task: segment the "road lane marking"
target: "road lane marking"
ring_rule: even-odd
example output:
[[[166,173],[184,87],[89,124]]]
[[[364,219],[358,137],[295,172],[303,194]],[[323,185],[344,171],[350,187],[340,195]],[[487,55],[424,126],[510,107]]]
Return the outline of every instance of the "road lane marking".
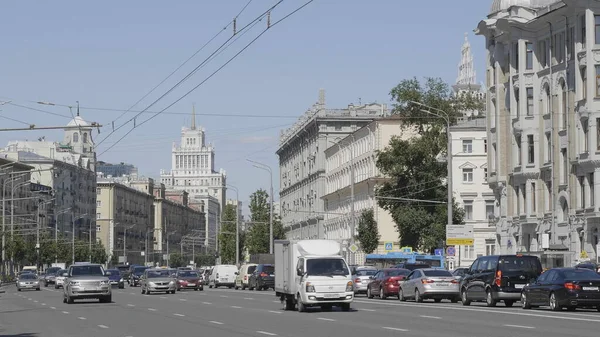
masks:
[[[152,308],[148,308],[149,311],[157,311],[157,309]]]
[[[180,301],[187,301],[187,299],[180,299]]]
[[[254,298],[243,298],[246,300],[254,300]]]
[[[46,306],[46,303],[41,303],[42,306]]]
[[[68,314],[70,313],[66,311],[62,311],[63,314]]]
[[[398,328],[392,327],[383,327],[383,329],[395,331],[407,332],[409,330],[405,329]]]
[[[593,322],[600,323],[600,319],[592,319],[569,316],[563,315],[567,313],[559,315],[540,314],[532,313],[527,313],[515,311],[490,310],[483,307],[475,308],[466,308],[461,306],[441,305],[433,306],[426,304],[422,305],[413,303],[395,303],[377,302],[376,304],[389,306],[415,308],[426,308],[432,310],[448,310],[482,312],[491,313],[495,315],[501,314],[508,315],[526,316],[533,317],[556,319],[578,321]],[[354,302],[374,305],[374,301],[354,300]]]
[[[136,294],[132,292],[128,294],[134,295]]]
[[[283,312],[277,311],[268,311],[268,312],[277,314],[281,314]]]
[[[105,325],[99,325],[97,326],[104,329],[108,329],[109,327]]]
[[[360,308],[359,310],[361,311],[374,312],[377,310],[371,309]]]
[[[228,298],[229,296],[224,295],[220,295],[221,298]]]
[[[128,307],[133,307],[136,305],[132,304],[127,304]]]
[[[223,325],[223,323],[222,322],[214,321],[209,321],[209,323],[211,323],[219,325]]]
[[[273,301],[273,303],[281,303],[281,301]]]
[[[335,321],[335,319],[333,319],[320,317],[316,319],[319,319],[317,320],[330,321]]]
[[[270,336],[277,336],[277,334],[263,331],[256,331],[257,333]]]
[[[78,319],[82,320],[86,320],[86,318],[84,317],[78,317]]]
[[[57,308],[55,307],[49,307],[54,310]]]
[[[38,303],[38,301],[36,300],[34,300],[34,303]]]
[[[210,305],[213,303],[207,302],[201,302],[206,305]]]
[[[517,328],[528,329],[535,329],[535,327],[528,326],[516,325],[506,324],[502,326],[509,327]]]
[[[29,301],[33,300],[31,299],[33,298],[28,298]]]
[[[436,316],[420,315],[420,317],[424,318],[437,319],[441,319],[441,317]]]
[[[185,315],[177,313],[174,313],[174,316],[183,317],[185,317]]]
[[[159,298],[163,299],[167,299],[167,297],[162,296]]]
[[[237,306],[231,306],[231,308],[240,309],[243,307]]]

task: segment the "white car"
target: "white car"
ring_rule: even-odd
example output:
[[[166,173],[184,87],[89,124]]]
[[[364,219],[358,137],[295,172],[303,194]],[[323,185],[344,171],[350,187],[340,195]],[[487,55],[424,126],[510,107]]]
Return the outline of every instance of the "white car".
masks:
[[[233,288],[235,284],[236,274],[238,270],[237,266],[233,265],[216,265],[213,269],[209,277],[208,284],[210,288],[222,286]]]
[[[64,287],[64,282],[66,278],[62,275],[69,272],[65,269],[61,269],[56,273],[55,282],[55,289],[60,289],[58,288]]]

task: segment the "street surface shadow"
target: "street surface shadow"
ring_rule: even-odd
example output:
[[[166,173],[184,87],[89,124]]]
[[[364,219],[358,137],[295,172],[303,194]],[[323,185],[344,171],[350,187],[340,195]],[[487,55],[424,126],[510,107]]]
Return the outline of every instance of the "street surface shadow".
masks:
[[[0,334],[0,337],[37,337],[41,336],[37,333],[22,333],[18,334]]]

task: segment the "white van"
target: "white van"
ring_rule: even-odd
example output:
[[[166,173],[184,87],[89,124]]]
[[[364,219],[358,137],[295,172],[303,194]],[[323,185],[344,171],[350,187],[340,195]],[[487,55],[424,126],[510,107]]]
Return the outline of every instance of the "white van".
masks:
[[[236,273],[238,272],[237,266],[233,265],[218,265],[213,268],[209,277],[209,283],[208,281],[209,288],[217,287],[222,286],[226,286],[230,288],[233,288],[235,284]]]
[[[257,264],[249,263],[251,264],[246,264],[242,265],[238,272],[235,274],[237,275],[235,281],[235,290],[240,289],[245,290],[248,286],[248,281],[250,276],[255,270],[257,266]]]

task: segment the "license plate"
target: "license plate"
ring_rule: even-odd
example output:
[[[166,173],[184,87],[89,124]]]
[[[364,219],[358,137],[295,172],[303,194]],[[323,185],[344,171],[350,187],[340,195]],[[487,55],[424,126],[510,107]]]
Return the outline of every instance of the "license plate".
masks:
[[[585,291],[599,291],[599,287],[583,287],[581,288]]]
[[[324,298],[336,298],[340,297],[339,294],[335,293],[326,293],[325,295],[324,293]]]
[[[197,284],[192,283],[188,283],[188,286],[194,286]]]
[[[517,289],[522,289],[524,288],[525,284],[514,284],[514,288]]]
[[[270,274],[270,277],[274,277],[274,274]]]
[[[227,278],[221,278],[221,282],[226,282],[227,280]]]
[[[435,283],[439,286],[448,286],[449,284],[450,283],[440,282],[439,283]]]

